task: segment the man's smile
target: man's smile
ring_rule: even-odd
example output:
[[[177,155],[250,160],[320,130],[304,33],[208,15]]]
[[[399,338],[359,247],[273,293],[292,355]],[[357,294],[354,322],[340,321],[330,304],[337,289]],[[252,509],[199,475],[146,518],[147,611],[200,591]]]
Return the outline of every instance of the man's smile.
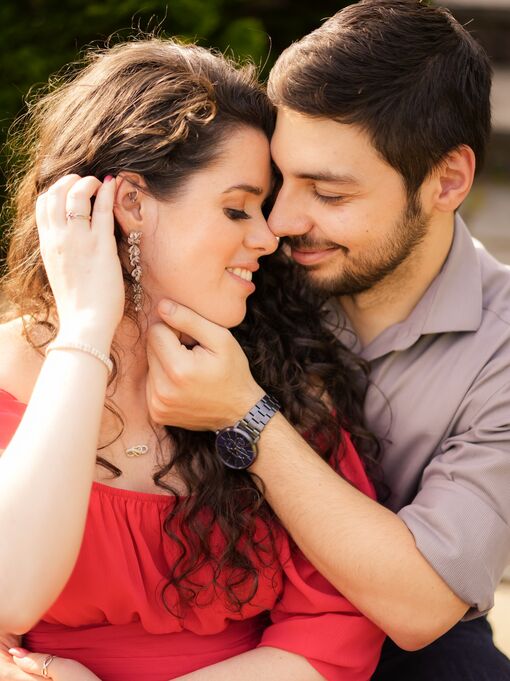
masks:
[[[294,261],[301,265],[313,265],[324,261],[330,258],[335,253],[340,250],[340,246],[333,246],[335,247],[321,248],[299,248],[291,247],[291,255]]]

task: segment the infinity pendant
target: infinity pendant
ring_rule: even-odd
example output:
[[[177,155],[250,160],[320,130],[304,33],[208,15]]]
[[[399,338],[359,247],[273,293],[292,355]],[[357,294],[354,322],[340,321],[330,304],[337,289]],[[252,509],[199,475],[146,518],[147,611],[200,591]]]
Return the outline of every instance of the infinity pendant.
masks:
[[[136,446],[126,449],[125,452],[126,456],[131,458],[136,457],[142,456],[148,452],[148,446],[146,445],[136,445]]]

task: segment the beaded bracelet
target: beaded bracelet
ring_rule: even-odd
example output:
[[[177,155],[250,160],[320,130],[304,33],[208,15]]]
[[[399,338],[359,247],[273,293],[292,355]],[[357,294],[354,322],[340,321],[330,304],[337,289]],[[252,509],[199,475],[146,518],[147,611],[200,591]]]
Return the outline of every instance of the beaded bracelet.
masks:
[[[109,374],[113,371],[113,362],[107,355],[90,345],[85,343],[69,341],[70,342],[55,342],[50,344],[46,349],[46,355],[53,350],[76,350],[91,355],[103,363],[108,370]]]

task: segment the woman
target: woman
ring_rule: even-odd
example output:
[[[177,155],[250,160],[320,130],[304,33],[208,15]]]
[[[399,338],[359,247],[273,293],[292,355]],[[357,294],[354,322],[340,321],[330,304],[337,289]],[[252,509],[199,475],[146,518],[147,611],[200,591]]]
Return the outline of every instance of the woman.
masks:
[[[0,605],[0,627],[13,656],[9,668],[71,681],[100,678],[104,681],[183,679],[334,679],[366,681],[375,667],[383,635],[339,595],[290,544],[248,472],[229,469],[214,455],[214,435],[159,427],[150,420],[145,399],[146,383],[151,380],[146,351],[147,333],[158,321],[158,303],[168,296],[227,328],[242,322],[260,259],[278,248],[262,214],[272,183],[268,142],[274,115],[253,74],[199,47],[151,39],[117,46],[91,57],[88,67],[37,103],[32,115],[27,167],[18,189],[6,291],[18,314],[0,327],[0,342],[5,359],[0,374],[0,500],[0,534],[10,551],[0,554],[0,592],[10,594]],[[277,253],[270,269],[263,272],[245,323],[236,331],[262,384],[328,460],[368,494],[374,494],[347,435],[340,432],[347,422],[361,443],[371,440],[362,427],[358,366],[337,343],[316,340],[321,318],[313,301],[294,295],[290,265]],[[22,646],[43,656],[30,657],[11,642],[23,634]],[[328,407],[317,398],[328,395]]]

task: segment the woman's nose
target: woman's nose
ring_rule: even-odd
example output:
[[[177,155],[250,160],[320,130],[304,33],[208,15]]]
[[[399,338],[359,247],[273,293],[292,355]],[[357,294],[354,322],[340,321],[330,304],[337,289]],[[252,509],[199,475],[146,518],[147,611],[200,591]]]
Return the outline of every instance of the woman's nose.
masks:
[[[279,237],[275,236],[270,229],[266,220],[264,217],[260,217],[253,225],[253,229],[249,231],[245,240],[246,245],[251,248],[255,249],[259,251],[264,251],[259,255],[267,255],[272,253],[277,249],[279,241]]]

